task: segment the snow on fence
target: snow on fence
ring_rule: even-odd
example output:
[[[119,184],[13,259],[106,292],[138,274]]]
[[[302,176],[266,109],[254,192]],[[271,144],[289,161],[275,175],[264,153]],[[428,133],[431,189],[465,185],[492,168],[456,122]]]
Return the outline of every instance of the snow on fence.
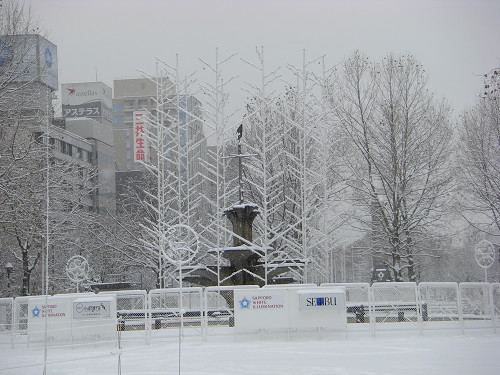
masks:
[[[117,315],[117,329],[121,331],[133,331],[144,335],[147,342],[149,342],[149,337],[150,329],[147,329],[150,323],[148,303],[148,293],[144,290],[124,290],[126,291],[104,292],[100,292],[99,295],[116,295]]]
[[[205,288],[203,297],[204,301],[204,329],[203,334],[205,339],[210,335],[222,332],[228,332],[228,330],[221,330],[220,327],[234,327],[234,291],[238,289],[259,289],[259,286],[255,285],[253,286],[250,285],[246,286],[231,286],[209,287]],[[229,333],[233,333],[231,330]]]
[[[0,298],[0,334],[7,338],[10,342],[13,348],[13,341],[14,335],[12,334],[14,326],[14,314],[13,316],[14,298]]]
[[[13,308],[14,298],[0,298],[0,332],[5,333],[10,333],[12,330],[14,322],[13,319]]]
[[[370,289],[370,284],[366,283],[325,283],[320,285],[323,287],[331,287],[340,286],[345,288],[346,296],[347,331],[368,331],[373,332],[374,327],[373,326],[374,321],[371,312],[370,306],[372,306],[372,297]]]
[[[339,286],[345,287],[347,322],[345,332],[364,332],[375,334],[379,331],[398,330],[411,330],[423,332],[435,329],[445,330],[454,329],[463,332],[470,329],[486,328],[496,330],[500,325],[500,284],[477,283],[423,282],[418,284],[412,283],[376,283],[372,285],[365,283],[334,283],[322,284],[318,289]],[[238,289],[258,289],[258,286],[240,286],[236,287],[178,288],[152,290],[148,293],[142,290],[111,292],[102,292],[98,295],[116,295],[117,314],[116,323],[123,339],[142,337],[148,344],[152,338],[175,337],[179,334],[199,337],[204,340],[211,336],[222,335],[236,335],[234,316],[234,292]],[[14,344],[29,341],[28,323],[30,298],[35,297],[0,298],[0,342]],[[294,285],[295,288],[311,289],[317,287],[313,285]]]
[[[495,323],[493,311],[492,284],[473,282],[459,283],[459,299],[460,303],[459,316],[462,320],[462,329],[475,328],[486,328]]]
[[[457,283],[449,282],[442,282],[438,283],[428,282],[423,282],[418,285],[419,298],[422,306],[425,306],[425,310],[423,311],[422,322],[423,329],[445,329],[450,328],[459,329],[463,326],[460,315],[459,300],[459,291]]]
[[[203,293],[203,289],[199,287],[193,287],[191,288],[184,288],[156,289],[149,292],[148,298],[150,323],[147,328],[151,330],[151,336],[156,337],[168,334],[169,328],[176,328],[182,331],[182,335],[186,331],[190,334],[197,334],[202,335],[204,310]]]
[[[493,283],[491,287],[492,310],[492,317],[493,327],[495,331],[496,332],[497,332],[497,328],[500,327],[500,283]]]
[[[14,315],[14,320],[13,333],[18,334],[26,334],[28,326],[28,305],[29,297],[18,297],[14,299],[13,311]]]

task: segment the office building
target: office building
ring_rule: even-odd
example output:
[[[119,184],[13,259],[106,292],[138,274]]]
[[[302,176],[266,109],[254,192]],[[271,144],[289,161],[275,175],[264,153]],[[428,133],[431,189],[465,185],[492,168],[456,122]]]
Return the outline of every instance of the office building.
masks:
[[[110,87],[101,82],[89,82],[85,83],[70,83],[61,85],[63,126],[66,131],[87,141],[92,147],[91,161],[93,166],[98,171],[95,182],[94,205],[98,211],[105,209],[113,213],[116,208],[116,193],[115,172],[114,145],[111,108],[112,104],[112,91]]]

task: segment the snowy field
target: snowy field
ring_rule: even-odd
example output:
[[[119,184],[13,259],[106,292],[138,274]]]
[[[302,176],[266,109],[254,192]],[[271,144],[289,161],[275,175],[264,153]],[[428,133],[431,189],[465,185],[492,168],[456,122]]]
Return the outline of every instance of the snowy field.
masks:
[[[127,339],[122,342],[121,363],[121,375],[170,374],[216,374],[220,375],[277,374],[364,374],[403,375],[439,374],[468,374],[495,375],[500,374],[500,334],[489,332],[470,331],[463,334],[456,332],[426,332],[422,337],[412,332],[383,332],[374,337],[366,335],[358,336],[339,334],[333,336],[295,337],[287,338],[269,334],[260,335],[215,336],[204,342],[198,337],[186,337],[180,346],[181,359],[179,367],[179,342],[177,338],[154,338],[150,345],[146,345],[142,339],[134,340]],[[119,357],[116,343],[101,344],[67,347],[49,347],[47,354],[47,374],[59,375],[80,374],[117,374]],[[40,343],[29,348],[18,345],[13,350],[5,341],[0,344],[0,374],[43,374],[44,348]]]

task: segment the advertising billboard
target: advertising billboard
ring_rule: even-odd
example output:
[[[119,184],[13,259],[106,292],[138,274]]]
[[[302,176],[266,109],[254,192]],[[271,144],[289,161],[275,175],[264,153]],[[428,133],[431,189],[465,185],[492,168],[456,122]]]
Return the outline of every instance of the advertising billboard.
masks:
[[[73,318],[76,319],[101,318],[110,318],[110,301],[98,300],[77,300],[73,302]]]
[[[12,83],[40,82],[53,90],[58,90],[58,76],[57,47],[51,42],[39,35],[35,34],[27,35],[12,35],[0,37],[0,71],[4,69],[11,69]]]
[[[286,289],[272,289],[274,290],[255,289],[247,290],[243,289],[234,291],[235,321],[237,331],[242,331],[256,329],[284,329],[289,328],[288,313],[289,306],[288,303],[288,293]]]
[[[89,82],[87,83],[70,83],[61,85],[62,109],[62,114],[64,118],[102,118],[112,122],[112,91],[110,87],[101,82]]]
[[[27,325],[27,333],[30,341],[42,341],[46,339],[50,341],[89,340],[108,338],[114,338],[116,334],[116,295],[82,297],[82,294],[60,294],[62,295],[28,297]],[[44,336],[47,329],[47,337]]]
[[[148,133],[148,123],[144,120],[146,113],[145,111],[134,111],[133,115],[134,149],[134,162],[140,161],[145,162],[149,162],[150,160],[149,146]]]
[[[261,329],[308,329],[312,328],[345,329],[347,322],[345,296],[345,288],[340,287],[334,288],[307,287],[307,288],[279,286],[274,288],[250,289],[240,289],[234,290],[234,311],[235,327],[238,332]]]
[[[337,310],[341,311],[341,312],[345,310],[345,290],[327,290],[319,288],[311,290],[299,291],[299,310]]]

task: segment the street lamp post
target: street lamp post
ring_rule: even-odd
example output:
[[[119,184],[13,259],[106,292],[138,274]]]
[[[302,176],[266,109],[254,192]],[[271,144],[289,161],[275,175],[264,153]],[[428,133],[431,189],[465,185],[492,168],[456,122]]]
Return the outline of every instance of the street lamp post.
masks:
[[[10,283],[10,276],[12,272],[14,267],[13,266],[9,261],[5,266],[5,267],[7,274],[7,292],[9,297],[11,296]]]

